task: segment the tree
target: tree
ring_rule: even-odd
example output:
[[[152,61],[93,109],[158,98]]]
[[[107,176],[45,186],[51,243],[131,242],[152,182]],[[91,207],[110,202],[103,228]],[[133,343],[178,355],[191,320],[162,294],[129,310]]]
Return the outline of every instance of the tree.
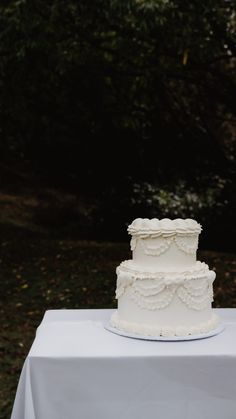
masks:
[[[2,155],[8,155],[10,151],[34,160],[36,166],[42,167],[59,181],[74,182],[76,187],[92,193],[116,189],[120,185],[146,181],[160,185],[172,185],[183,180],[194,186],[204,185],[216,176],[226,179],[235,177],[235,91],[236,83],[235,60],[235,5],[233,0],[208,0],[203,3],[198,1],[158,0],[97,0],[93,2],[69,0],[46,1],[12,0],[0,4],[0,23],[1,27],[0,48],[1,61],[0,65],[2,149]]]

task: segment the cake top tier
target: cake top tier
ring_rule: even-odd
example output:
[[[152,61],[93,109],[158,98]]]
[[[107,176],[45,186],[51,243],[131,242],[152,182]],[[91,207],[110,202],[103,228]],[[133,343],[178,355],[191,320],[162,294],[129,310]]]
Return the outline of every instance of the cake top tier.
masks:
[[[160,220],[156,218],[151,219],[143,218],[137,218],[129,225],[128,229],[128,233],[134,236],[156,236],[154,237],[163,236],[172,236],[178,234],[178,235],[199,234],[202,229],[200,224],[196,221],[192,219],[175,219],[173,220],[166,218]]]

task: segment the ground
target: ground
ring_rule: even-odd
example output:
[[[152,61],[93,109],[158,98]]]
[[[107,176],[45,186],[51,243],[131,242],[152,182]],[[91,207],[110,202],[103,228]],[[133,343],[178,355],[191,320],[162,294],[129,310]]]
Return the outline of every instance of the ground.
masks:
[[[116,303],[114,298],[116,277],[115,268],[121,261],[130,257],[129,244],[72,240],[64,238],[56,238],[35,229],[26,229],[26,224],[12,221],[15,217],[10,213],[12,197],[9,196],[7,214],[11,216],[1,224],[0,273],[1,284],[0,305],[1,326],[0,331],[0,419],[9,419],[19,376],[23,363],[34,337],[36,328],[40,322],[46,309],[81,308],[108,308],[115,307]],[[198,259],[207,262],[217,273],[217,278],[215,282],[215,307],[236,307],[236,264],[235,255],[206,251],[199,254]]]

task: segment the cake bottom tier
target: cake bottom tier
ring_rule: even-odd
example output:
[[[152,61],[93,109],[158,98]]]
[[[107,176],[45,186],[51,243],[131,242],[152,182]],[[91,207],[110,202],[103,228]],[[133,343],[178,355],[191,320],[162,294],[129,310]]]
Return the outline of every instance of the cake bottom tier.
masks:
[[[121,318],[120,317],[117,311],[112,315],[110,323],[113,327],[121,331],[144,336],[150,336],[177,337],[181,337],[192,335],[198,335],[207,333],[216,329],[219,324],[219,320],[218,316],[212,313],[207,321],[202,322],[186,326],[182,325],[175,326],[170,324],[156,324],[140,323],[132,321],[128,321]]]
[[[208,266],[204,263],[198,262],[188,271],[172,273],[164,272],[148,272],[138,271],[133,265],[132,261],[128,261],[121,264],[117,269],[117,282],[116,297],[118,301],[118,308],[117,313],[112,316],[111,323],[112,326],[129,333],[151,336],[181,336],[205,334],[217,328],[219,321],[212,311],[213,291],[213,282],[215,278],[215,273],[209,270]]]

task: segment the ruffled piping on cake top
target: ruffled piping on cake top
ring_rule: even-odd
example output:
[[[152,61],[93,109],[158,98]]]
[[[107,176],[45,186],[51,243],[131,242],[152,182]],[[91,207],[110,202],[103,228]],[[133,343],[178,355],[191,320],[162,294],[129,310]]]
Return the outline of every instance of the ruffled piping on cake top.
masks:
[[[192,219],[177,219],[171,220],[167,218],[160,220],[156,218],[151,219],[143,218],[136,218],[128,227],[128,233],[134,236],[138,235],[143,237],[148,236],[156,237],[164,235],[166,237],[170,237],[177,234],[181,235],[188,234],[199,234],[202,229],[201,225]]]

